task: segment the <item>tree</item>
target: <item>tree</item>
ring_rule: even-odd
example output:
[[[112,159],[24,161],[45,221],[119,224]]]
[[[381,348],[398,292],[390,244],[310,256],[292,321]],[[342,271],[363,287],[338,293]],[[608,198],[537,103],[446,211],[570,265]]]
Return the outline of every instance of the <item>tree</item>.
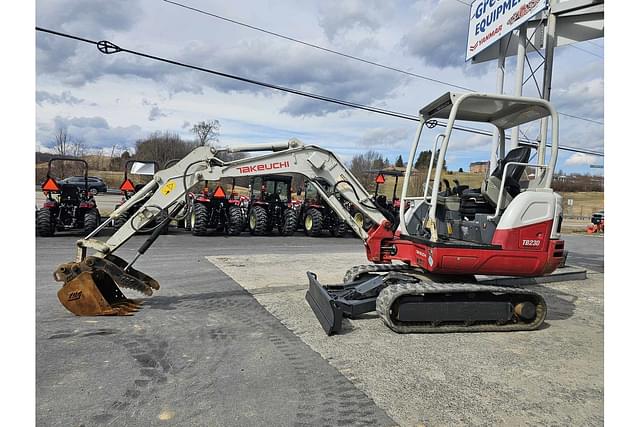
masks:
[[[219,133],[221,125],[218,120],[210,121],[201,121],[194,125],[191,130],[197,138],[197,142],[199,146],[207,145],[211,141],[215,142],[213,143],[219,142]]]
[[[68,154],[69,148],[70,143],[68,133],[66,127],[61,127],[56,131],[55,138],[54,148],[56,152],[59,156],[65,156]]]
[[[373,150],[369,150],[363,154],[358,154],[353,157],[350,164],[350,170],[359,181],[367,186],[372,186],[369,179],[370,172],[371,170],[382,169],[384,165],[384,161],[381,154]]]
[[[69,143],[70,147],[69,154],[70,154],[75,157],[81,157],[85,155],[86,149],[86,143],[85,145],[83,138],[79,138],[75,137],[77,138],[69,138]]]
[[[395,163],[395,167],[404,167],[404,162],[402,158],[402,155],[399,155]]]
[[[175,159],[180,159],[186,155],[195,148],[194,142],[183,141],[178,134],[167,132],[154,132],[146,138],[136,141],[135,157],[142,160],[155,161],[162,167],[168,160]]]
[[[247,157],[247,154],[243,152],[233,152],[223,151],[219,151],[217,152],[216,153],[216,157],[226,162],[228,162],[243,159]]]
[[[458,171],[459,173],[463,173],[464,172],[462,167],[460,167]]]
[[[432,155],[432,151],[430,150],[425,150],[427,151],[422,151],[420,152],[415,164],[415,168],[421,170],[426,170],[429,166],[431,159]]]

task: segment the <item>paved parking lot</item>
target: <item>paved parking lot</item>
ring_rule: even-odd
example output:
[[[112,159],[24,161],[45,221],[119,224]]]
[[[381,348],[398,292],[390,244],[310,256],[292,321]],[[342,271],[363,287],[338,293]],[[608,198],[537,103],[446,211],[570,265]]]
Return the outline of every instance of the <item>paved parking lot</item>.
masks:
[[[603,355],[602,276],[604,239],[592,236],[567,236],[571,262],[593,269],[586,281],[547,285],[536,288],[547,298],[550,308],[548,320],[540,332],[503,334],[395,335],[373,316],[351,321],[342,336],[325,337],[304,300],[304,270],[313,268],[324,283],[336,282],[346,267],[365,259],[362,244],[356,239],[290,237],[213,236],[198,238],[177,230],[161,237],[136,266],[158,280],[162,287],[133,317],[81,318],[67,313],[54,296],[60,286],[50,278],[55,265],[73,259],[76,236],[37,238],[36,294],[37,422],[43,425],[156,425],[162,422],[174,425],[362,425],[569,424],[589,425],[602,423]],[[129,260],[145,237],[136,237],[118,253]]]

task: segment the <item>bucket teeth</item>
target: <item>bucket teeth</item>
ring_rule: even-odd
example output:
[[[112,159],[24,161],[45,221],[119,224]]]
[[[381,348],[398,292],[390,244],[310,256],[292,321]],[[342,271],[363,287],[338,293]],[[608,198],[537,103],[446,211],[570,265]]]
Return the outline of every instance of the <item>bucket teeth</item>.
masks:
[[[132,315],[137,312],[138,312],[140,308],[143,303],[132,300],[127,299],[126,301],[119,302],[112,305],[112,306],[118,315]]]

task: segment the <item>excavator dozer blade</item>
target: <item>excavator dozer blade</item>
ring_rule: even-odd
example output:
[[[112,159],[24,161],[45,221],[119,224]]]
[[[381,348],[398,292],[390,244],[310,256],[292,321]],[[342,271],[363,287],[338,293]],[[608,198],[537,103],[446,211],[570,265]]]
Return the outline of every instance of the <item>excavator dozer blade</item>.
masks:
[[[147,295],[151,295],[154,289],[159,289],[158,283],[148,276],[132,268],[125,269],[126,263],[121,259],[111,254],[104,258],[88,257],[79,263],[69,263],[60,265],[54,273],[54,278],[58,281],[63,282],[63,286],[58,292],[58,297],[62,305],[72,313],[79,316],[131,315],[138,311],[143,301],[130,299],[123,294],[118,285],[136,290]]]
[[[340,332],[342,326],[343,312],[338,308],[335,300],[318,281],[316,275],[311,272],[307,272],[309,283],[309,287],[306,293],[305,298],[325,332],[329,335]]]

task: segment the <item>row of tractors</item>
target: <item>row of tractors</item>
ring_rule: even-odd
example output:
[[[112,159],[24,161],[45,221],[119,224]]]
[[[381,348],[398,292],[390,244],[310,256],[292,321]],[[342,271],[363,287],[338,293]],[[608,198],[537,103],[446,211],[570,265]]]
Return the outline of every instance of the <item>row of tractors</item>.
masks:
[[[344,237],[350,229],[326,203],[312,184],[305,181],[304,188],[297,191],[299,197],[304,191],[304,197],[294,200],[292,196],[292,176],[268,175],[251,178],[247,195],[241,195],[236,191],[235,180],[231,184],[231,190],[227,193],[219,183],[212,189],[207,182],[200,190],[188,193],[185,208],[176,218],[176,225],[189,231],[196,236],[204,236],[214,232],[237,235],[245,231],[262,236],[276,232],[283,236],[290,236],[300,229],[310,236],[320,236],[327,233],[335,237]],[[42,237],[52,236],[59,231],[81,231],[89,235],[100,223],[101,219],[94,197],[87,184],[88,166],[82,159],[52,158],[49,163],[46,178],[41,187],[46,196],[43,206],[36,210],[36,233]],[[378,172],[374,197],[378,205],[397,215],[399,208],[397,193],[398,177],[402,174],[391,172]],[[123,196],[117,208],[145,185],[144,183],[133,184],[130,174],[151,175],[158,170],[158,164],[150,161],[128,160],[124,167],[124,179],[119,188]],[[80,162],[84,168],[85,187],[61,183],[51,175],[51,164],[56,161],[71,161]],[[146,198],[139,201],[131,208],[112,222],[112,228],[119,229],[151,196],[151,192]],[[385,174],[396,177],[392,200],[379,193],[379,185],[384,182]],[[368,228],[368,219],[358,212],[346,200],[342,202],[357,222]],[[158,221],[152,221],[140,230],[141,233],[154,230],[162,221],[162,215]],[[316,182],[327,190],[331,190],[323,182]],[[170,167],[170,161],[164,167]],[[162,231],[167,232],[168,226]]]

